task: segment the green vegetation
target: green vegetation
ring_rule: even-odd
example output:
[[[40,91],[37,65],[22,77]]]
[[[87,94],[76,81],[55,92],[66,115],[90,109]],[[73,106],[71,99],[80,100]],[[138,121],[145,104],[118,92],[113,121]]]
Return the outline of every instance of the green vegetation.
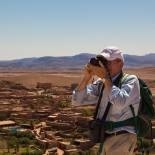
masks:
[[[28,151],[27,148],[25,148],[21,151],[21,155],[42,155],[43,153],[44,152],[40,150],[36,150],[32,149]]]
[[[43,153],[43,151],[42,150],[38,150],[30,148],[28,148],[28,149],[23,147],[19,149],[19,151],[20,155],[42,155]],[[16,152],[12,149],[10,149],[10,152],[4,152],[0,151],[0,155],[16,155]]]
[[[6,120],[10,117],[10,113],[4,112],[0,112],[0,121]]]
[[[72,83],[70,87],[71,87],[71,90],[74,90],[78,85],[78,83]]]
[[[63,101],[59,101],[58,106],[60,108],[69,108],[71,106],[71,102],[66,100],[61,100]]]
[[[24,119],[26,120],[22,119],[24,120],[20,119],[22,120],[15,119],[15,121],[17,125],[26,124],[30,124],[31,125],[40,123],[40,120],[36,119],[30,119],[32,120]],[[13,119],[12,118],[12,120],[13,120]]]
[[[139,152],[137,153],[144,151],[146,155],[150,155],[149,154],[154,146],[153,141],[151,139],[139,138],[138,137],[137,144],[138,150]]]
[[[155,84],[155,80],[153,80],[152,83]]]
[[[91,116],[93,116],[94,113],[93,110],[89,109],[83,109],[81,110],[82,116],[88,117]]]
[[[22,132],[18,131],[12,132],[8,132],[6,131],[7,136],[4,137],[0,139],[1,142],[2,140],[3,146],[3,147],[1,146],[0,148],[3,148],[4,147],[4,149],[0,149],[0,155],[14,155],[18,152],[20,152],[21,155],[41,155],[43,154],[43,150],[39,148],[38,148],[36,140],[33,134],[29,131]],[[35,147],[30,147],[33,146]],[[4,144],[5,142],[5,146]],[[36,149],[37,148],[39,149]]]

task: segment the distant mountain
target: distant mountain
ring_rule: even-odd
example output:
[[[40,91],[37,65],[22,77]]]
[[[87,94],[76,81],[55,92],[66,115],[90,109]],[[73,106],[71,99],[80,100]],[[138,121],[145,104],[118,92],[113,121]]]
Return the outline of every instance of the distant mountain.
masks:
[[[63,69],[78,69],[80,68],[89,61],[90,58],[95,56],[95,54],[83,53],[73,56],[68,56],[56,57],[48,56],[36,58],[27,58],[14,60],[6,61],[0,61],[0,70],[44,70]],[[151,53],[153,54],[149,54],[142,56],[130,55],[126,54],[124,55],[125,61],[125,66],[128,67],[142,67],[155,66],[155,53]]]
[[[152,54],[148,54],[143,56],[129,55],[125,54],[124,56],[125,60],[125,66],[128,67],[145,67],[152,66],[150,67],[155,66],[155,53],[150,53]]]

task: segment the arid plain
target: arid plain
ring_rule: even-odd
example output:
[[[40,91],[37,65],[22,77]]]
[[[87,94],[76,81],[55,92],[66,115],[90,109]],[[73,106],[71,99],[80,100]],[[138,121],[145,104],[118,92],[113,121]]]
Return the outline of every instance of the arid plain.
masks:
[[[63,86],[69,86],[70,84],[79,82],[82,76],[82,69],[80,70],[68,70],[50,71],[46,72],[42,71],[35,71],[31,72],[27,71],[17,72],[6,71],[0,72],[0,80],[4,80],[11,81],[16,83],[20,83],[27,87],[35,87],[37,82],[42,82],[42,83],[46,82],[51,83],[54,85]],[[149,67],[147,68],[132,68],[124,69],[124,72],[130,74],[134,74],[136,75],[140,78],[147,81],[155,81],[155,67]]]

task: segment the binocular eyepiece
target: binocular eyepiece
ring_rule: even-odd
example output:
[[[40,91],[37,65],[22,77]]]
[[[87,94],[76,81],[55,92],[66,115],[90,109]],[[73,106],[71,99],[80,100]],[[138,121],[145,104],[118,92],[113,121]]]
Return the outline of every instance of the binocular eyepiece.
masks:
[[[102,56],[98,55],[97,56],[90,59],[89,62],[91,64],[95,66],[101,67],[100,63],[99,62],[99,61],[107,68],[108,61]]]

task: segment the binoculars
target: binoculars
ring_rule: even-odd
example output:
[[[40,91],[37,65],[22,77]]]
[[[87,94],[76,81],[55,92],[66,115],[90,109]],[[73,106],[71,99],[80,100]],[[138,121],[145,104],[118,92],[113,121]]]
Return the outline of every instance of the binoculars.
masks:
[[[98,55],[98,56],[91,58],[89,61],[90,64],[96,66],[101,67],[100,62],[99,64],[99,60],[105,67],[107,67],[108,61],[102,56]]]

